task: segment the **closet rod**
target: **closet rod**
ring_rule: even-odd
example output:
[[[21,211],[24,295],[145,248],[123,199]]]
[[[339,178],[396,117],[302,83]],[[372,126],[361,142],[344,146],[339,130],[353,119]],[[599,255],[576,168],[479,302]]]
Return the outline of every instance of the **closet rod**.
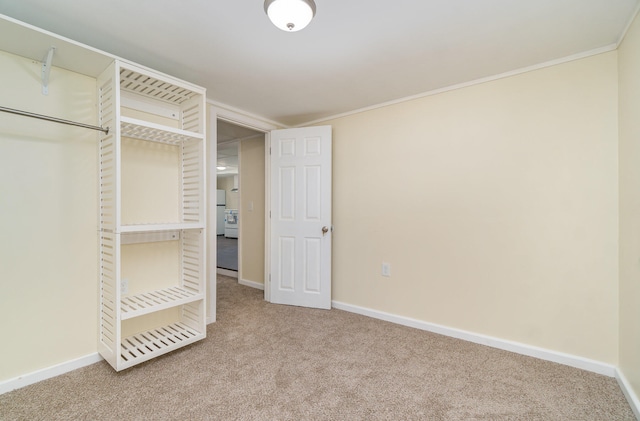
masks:
[[[104,128],[99,126],[95,126],[63,119],[43,115],[14,109],[0,106],[0,111],[40,119],[54,122],[64,124],[85,128],[95,130],[101,131],[108,135],[109,132],[109,128]]]

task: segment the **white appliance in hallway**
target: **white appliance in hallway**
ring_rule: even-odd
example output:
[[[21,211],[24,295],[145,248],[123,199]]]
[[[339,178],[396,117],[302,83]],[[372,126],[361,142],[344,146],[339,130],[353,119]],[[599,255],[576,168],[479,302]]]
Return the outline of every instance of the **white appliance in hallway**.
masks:
[[[226,198],[226,194],[225,190],[218,189],[216,196],[217,197],[216,202],[217,211],[216,220],[216,228],[217,226],[216,233],[218,235],[225,235],[225,216]]]
[[[238,238],[238,209],[226,209],[225,212],[224,237],[228,238]]]

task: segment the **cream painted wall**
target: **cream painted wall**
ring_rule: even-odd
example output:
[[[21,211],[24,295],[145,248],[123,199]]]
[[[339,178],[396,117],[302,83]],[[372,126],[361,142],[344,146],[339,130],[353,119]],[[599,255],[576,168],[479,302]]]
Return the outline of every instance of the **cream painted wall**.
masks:
[[[618,359],[618,291],[617,52],[609,53],[324,122],[333,126],[334,203],[333,300],[613,364]],[[382,261],[391,263],[391,278],[380,275]]]
[[[0,324],[3,337],[0,364],[0,382],[96,352],[97,332],[97,132],[0,112],[0,253]],[[0,51],[0,103],[4,106],[96,125],[96,87],[94,79],[53,67],[50,76],[49,95],[41,94],[41,64]]]
[[[240,189],[241,205],[240,209],[241,231],[241,244],[242,268],[241,272],[243,280],[264,284],[265,233],[265,137],[241,140],[240,149],[241,164],[240,171]]]
[[[636,18],[619,49],[619,63],[620,111],[619,115],[620,147],[619,155],[620,193],[620,350],[619,363],[620,369],[631,385],[636,397],[640,396],[640,232],[640,146],[640,74],[640,17]]]
[[[180,221],[180,159],[178,146],[123,137],[121,150],[122,162],[121,170],[122,174],[122,199],[121,216],[123,224],[160,223],[176,223]]]

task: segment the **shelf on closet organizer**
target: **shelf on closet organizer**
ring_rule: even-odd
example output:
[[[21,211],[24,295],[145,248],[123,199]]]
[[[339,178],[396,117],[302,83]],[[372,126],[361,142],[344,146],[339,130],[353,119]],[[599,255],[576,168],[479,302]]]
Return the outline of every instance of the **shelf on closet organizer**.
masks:
[[[204,135],[202,134],[170,127],[137,119],[121,116],[121,136],[150,141],[174,145],[178,145],[185,141],[194,140],[200,140],[204,139]]]
[[[181,287],[174,287],[148,292],[121,298],[121,320],[125,320],[162,310],[186,304],[200,300],[204,298],[203,293],[197,293]]]
[[[125,361],[122,368],[123,369],[153,358],[204,338],[204,334],[181,323],[175,323],[167,326],[154,329],[125,338],[121,344],[121,358]]]
[[[118,233],[139,233],[159,231],[189,230],[192,229],[204,229],[204,224],[197,222],[189,222],[187,223],[179,223],[141,224],[121,225],[117,230]]]
[[[120,88],[125,91],[131,92],[152,99],[172,104],[180,104],[202,94],[184,86],[184,84],[177,81],[171,82],[168,80],[162,80],[144,73],[142,69],[134,70],[125,65],[120,69]]]

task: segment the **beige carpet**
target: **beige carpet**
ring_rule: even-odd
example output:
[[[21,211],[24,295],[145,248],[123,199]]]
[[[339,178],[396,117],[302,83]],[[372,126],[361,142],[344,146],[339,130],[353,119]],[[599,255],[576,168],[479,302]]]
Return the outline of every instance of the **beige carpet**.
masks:
[[[238,285],[234,279],[220,276],[218,280],[218,322],[209,326],[207,339],[198,343],[117,374],[105,363],[100,363],[0,396],[0,420],[419,420],[635,420],[633,414],[615,380],[588,372],[336,310],[325,311],[267,304],[263,300],[261,291]]]

